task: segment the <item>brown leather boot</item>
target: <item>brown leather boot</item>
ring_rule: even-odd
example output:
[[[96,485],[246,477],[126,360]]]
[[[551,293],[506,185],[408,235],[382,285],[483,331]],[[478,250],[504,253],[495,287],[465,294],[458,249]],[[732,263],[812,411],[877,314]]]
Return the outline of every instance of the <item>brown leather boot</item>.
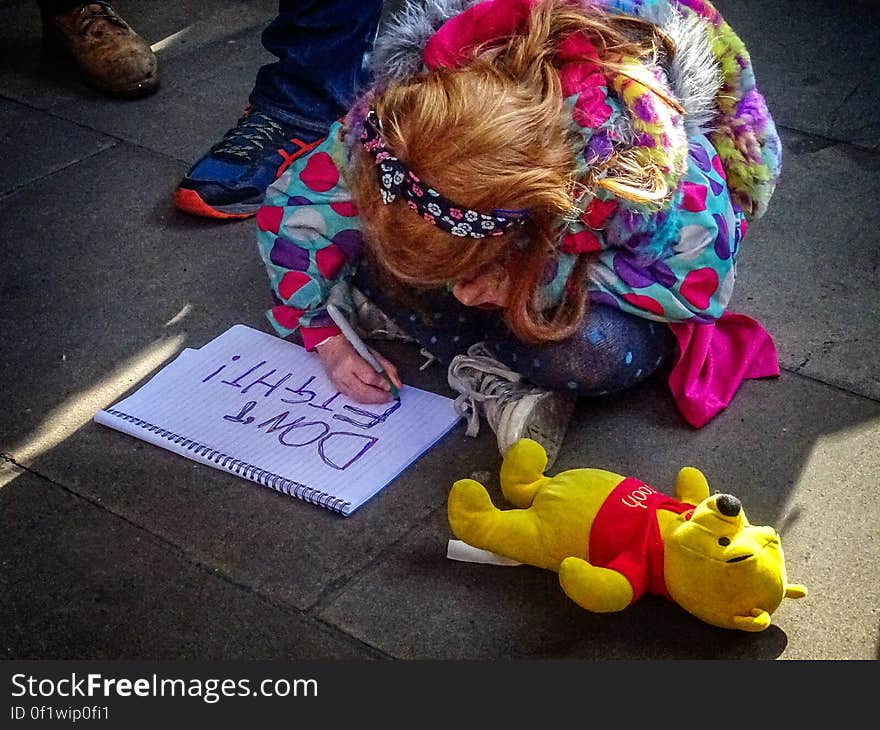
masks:
[[[106,94],[126,98],[137,98],[151,94],[157,90],[159,83],[157,60],[148,43],[142,38],[118,15],[109,2],[93,2],[84,4],[66,13],[43,17],[43,40],[49,50],[64,50],[76,61],[87,84]]]

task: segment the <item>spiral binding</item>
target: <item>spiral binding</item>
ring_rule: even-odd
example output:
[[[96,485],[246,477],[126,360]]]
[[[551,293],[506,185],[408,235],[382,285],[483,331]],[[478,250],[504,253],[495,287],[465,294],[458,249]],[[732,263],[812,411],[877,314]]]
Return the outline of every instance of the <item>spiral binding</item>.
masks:
[[[213,463],[217,466],[237,475],[291,496],[342,514],[351,506],[350,502],[302,484],[231,456],[184,436],[177,434],[131,415],[115,409],[107,409],[105,412],[144,429]]]

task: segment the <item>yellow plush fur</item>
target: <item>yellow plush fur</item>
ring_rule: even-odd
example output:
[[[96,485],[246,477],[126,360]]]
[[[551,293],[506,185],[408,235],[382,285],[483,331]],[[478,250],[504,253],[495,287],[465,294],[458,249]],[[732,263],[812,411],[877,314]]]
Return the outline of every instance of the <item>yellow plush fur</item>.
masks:
[[[627,577],[613,569],[591,564],[589,551],[591,527],[604,502],[625,477],[606,470],[586,468],[568,470],[551,477],[542,474],[548,461],[543,446],[529,439],[521,439],[505,454],[500,473],[503,496],[516,509],[498,510],[484,487],[472,479],[461,479],[454,484],[448,498],[448,518],[453,534],[464,543],[527,564],[557,572],[563,591],[580,606],[595,613],[620,611],[634,602],[634,589]],[[804,585],[788,583],[779,534],[770,526],[751,526],[738,499],[729,495],[710,495],[707,480],[697,468],[685,467],[678,473],[674,499],[691,508],[680,513],[661,508],[644,517],[656,520],[662,541],[663,579],[668,596],[686,611],[713,626],[755,632],[768,628],[772,614],[785,598],[802,598],[808,593]]]

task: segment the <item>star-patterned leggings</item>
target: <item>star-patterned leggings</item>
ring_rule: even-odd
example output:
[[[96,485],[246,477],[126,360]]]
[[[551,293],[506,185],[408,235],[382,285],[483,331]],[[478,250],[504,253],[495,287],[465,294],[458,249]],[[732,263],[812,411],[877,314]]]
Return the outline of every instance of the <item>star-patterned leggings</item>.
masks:
[[[524,344],[514,337],[497,312],[464,306],[447,291],[418,291],[418,309],[388,295],[378,283],[370,266],[364,260],[359,267],[353,284],[408,334],[442,363],[447,365],[457,354],[464,354],[471,345],[483,341],[499,360],[537,386],[553,390],[565,390],[581,396],[599,396],[627,389],[645,380],[661,367],[676,347],[675,339],[667,325],[625,313],[611,306],[592,304],[582,325],[573,335],[562,341],[539,345]]]

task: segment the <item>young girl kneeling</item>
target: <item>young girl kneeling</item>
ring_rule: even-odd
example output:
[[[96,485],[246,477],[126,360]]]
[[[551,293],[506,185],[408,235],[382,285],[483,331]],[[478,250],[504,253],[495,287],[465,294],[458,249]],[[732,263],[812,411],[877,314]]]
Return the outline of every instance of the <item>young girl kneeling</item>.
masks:
[[[357,354],[326,313],[330,300],[364,328],[359,312],[380,313],[449,368],[448,378],[475,435],[482,412],[496,432],[501,453],[523,435],[540,441],[555,460],[575,397],[605,395],[640,384],[673,357],[670,385],[682,414],[697,427],[725,406],[742,378],[776,374],[773,342],[754,320],[725,312],[733,288],[736,258],[748,222],[763,215],[779,173],[780,144],[741,41],[706,0],[442,0],[424,8],[408,5],[378,38],[374,54],[375,84],[307,157],[298,160],[267,190],[266,203],[257,215],[259,245],[277,302],[267,315],[281,337],[298,332],[306,348],[316,350],[337,390],[363,403],[388,401],[388,384]],[[694,383],[694,358],[710,357],[717,327],[725,330],[708,381]],[[402,385],[393,364],[379,357],[395,384]]]

